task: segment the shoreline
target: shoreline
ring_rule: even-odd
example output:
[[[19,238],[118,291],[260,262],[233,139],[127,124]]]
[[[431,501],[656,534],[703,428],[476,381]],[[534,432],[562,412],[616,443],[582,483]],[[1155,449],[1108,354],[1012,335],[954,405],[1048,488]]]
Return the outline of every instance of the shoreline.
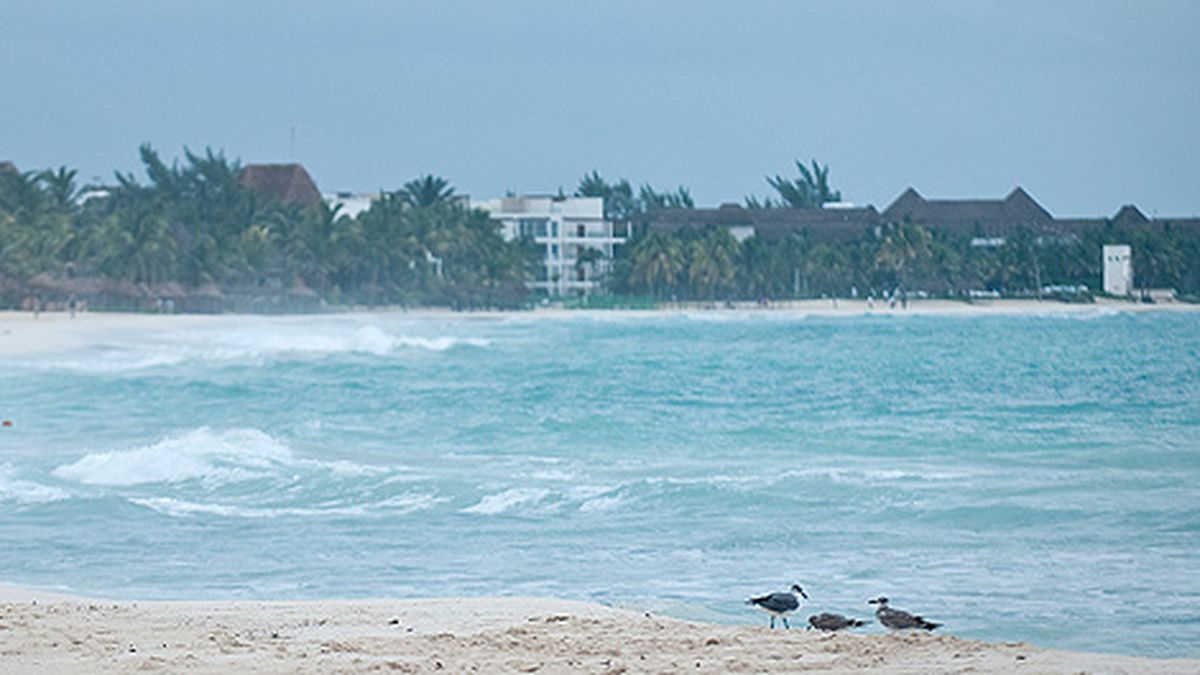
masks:
[[[66,312],[43,312],[36,318],[26,311],[0,311],[0,356],[19,356],[62,351],[120,340],[130,332],[144,329],[209,327],[250,318],[264,322],[284,324],[316,318],[358,320],[374,317],[455,320],[522,320],[586,318],[649,318],[684,316],[703,318],[744,317],[780,318],[825,317],[867,317],[940,316],[950,317],[1096,315],[1131,313],[1200,313],[1200,304],[1179,303],[1146,304],[1100,298],[1092,304],[1074,304],[1049,301],[1004,299],[970,303],[955,300],[919,299],[911,300],[907,309],[890,308],[878,301],[872,309],[864,300],[812,300],[782,301],[765,308],[746,302],[730,307],[707,303],[685,303],[652,309],[570,309],[549,307],[520,310],[455,311],[448,308],[387,308],[311,314],[174,314],[82,312],[72,319]]]
[[[0,658],[11,673],[69,672],[86,673],[151,670],[200,672],[390,671],[405,672],[671,672],[774,672],[808,670],[895,672],[955,671],[998,672],[1198,672],[1200,659],[1163,659],[1042,649],[1026,643],[991,643],[936,634],[863,635],[799,630],[770,630],[765,626],[702,624],[570,600],[522,597],[279,601],[110,601],[13,586],[0,586]]]

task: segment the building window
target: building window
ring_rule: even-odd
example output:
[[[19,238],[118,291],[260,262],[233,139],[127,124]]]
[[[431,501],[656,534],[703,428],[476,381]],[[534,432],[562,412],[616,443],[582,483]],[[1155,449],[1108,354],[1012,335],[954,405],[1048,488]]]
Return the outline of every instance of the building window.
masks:
[[[547,220],[535,218],[524,218],[519,220],[519,226],[518,231],[520,237],[545,237],[547,233]]]
[[[583,224],[577,224],[577,237],[581,238],[586,237],[586,226]]]

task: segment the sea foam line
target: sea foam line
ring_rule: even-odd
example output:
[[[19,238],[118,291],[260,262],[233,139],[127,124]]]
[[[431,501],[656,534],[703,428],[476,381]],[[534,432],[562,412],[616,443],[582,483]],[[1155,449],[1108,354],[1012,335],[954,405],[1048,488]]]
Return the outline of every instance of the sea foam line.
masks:
[[[430,509],[448,499],[427,494],[398,495],[378,502],[330,507],[260,507],[215,503],[204,503],[165,497],[131,498],[129,502],[172,517],[185,517],[199,515],[210,515],[235,518],[321,517],[338,516],[368,517],[390,515],[400,515]]]

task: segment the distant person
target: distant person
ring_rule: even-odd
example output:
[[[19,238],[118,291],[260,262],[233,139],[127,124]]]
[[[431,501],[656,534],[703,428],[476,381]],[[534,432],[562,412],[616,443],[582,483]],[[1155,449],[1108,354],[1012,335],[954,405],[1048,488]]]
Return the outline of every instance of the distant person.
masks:
[[[75,318],[77,307],[77,301],[76,297],[73,293],[68,296],[67,306],[70,318],[73,319]]]
[[[907,310],[908,304],[908,297],[906,289],[901,289],[901,301],[902,309]]]
[[[875,303],[873,293],[868,293],[867,300],[867,305],[869,309],[873,309]]]
[[[853,299],[857,299],[859,294],[856,286],[852,286],[851,291],[851,298]]]

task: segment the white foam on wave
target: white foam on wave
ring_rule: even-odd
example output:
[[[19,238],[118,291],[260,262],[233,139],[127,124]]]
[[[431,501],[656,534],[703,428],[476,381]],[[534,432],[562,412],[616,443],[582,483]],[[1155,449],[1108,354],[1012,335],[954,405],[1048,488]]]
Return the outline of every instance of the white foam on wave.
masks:
[[[586,499],[581,503],[578,510],[583,513],[599,513],[611,511],[625,504],[627,500],[624,496],[619,494],[604,494]]]
[[[623,492],[610,486],[583,485],[560,491],[531,487],[512,488],[484,496],[475,505],[462,509],[461,513],[467,513],[490,516],[516,512],[527,514],[548,514],[575,508],[582,513],[595,513],[609,511],[625,504],[627,500]]]
[[[265,477],[278,472],[280,468],[297,464],[291,451],[285,444],[256,429],[237,429],[222,431],[199,428],[174,437],[169,437],[152,444],[122,451],[89,453],[73,463],[60,466],[52,472],[57,477],[90,485],[129,486],[153,483],[175,483],[192,480],[221,484]]]
[[[134,350],[113,349],[94,354],[50,361],[43,364],[53,369],[76,372],[104,374],[143,370],[177,365],[187,360],[189,356],[179,351],[160,351],[140,349]],[[30,365],[38,365],[39,362],[35,361]]]
[[[364,325],[349,331],[337,326],[334,330],[324,327],[290,327],[283,329],[277,327],[247,328],[213,334],[208,344],[217,349],[217,354],[258,357],[285,354],[327,355],[341,353],[353,353],[386,356],[402,348],[412,348],[440,352],[462,345],[487,348],[492,342],[483,338],[452,336],[417,336],[402,334],[391,334],[374,325]]]
[[[1129,311],[1118,307],[1088,307],[1084,309],[1066,310],[1056,311],[1052,309],[1031,312],[1025,316],[1033,318],[1079,321],[1090,321],[1118,316],[1129,313]]]
[[[427,336],[389,333],[374,324],[349,328],[342,326],[302,326],[265,324],[260,326],[237,327],[225,330],[179,331],[132,339],[134,346],[97,345],[88,350],[50,359],[33,360],[27,365],[78,372],[107,374],[174,366],[188,362],[254,362],[283,357],[320,357],[341,354],[362,354],[383,357],[410,350],[440,353],[460,347],[488,348],[492,343],[487,338],[445,335]]]
[[[462,510],[463,513],[469,513],[485,515],[496,515],[511,511],[516,508],[535,504],[544,500],[551,495],[549,490],[538,488],[514,488],[502,492],[485,496],[475,505]]]
[[[234,518],[325,517],[333,516],[363,517],[405,514],[428,509],[448,500],[427,494],[397,495],[379,502],[338,506],[288,507],[259,507],[228,504],[195,502],[166,497],[142,498],[132,498],[130,502],[169,516],[179,518],[200,515],[211,515]]]
[[[574,480],[576,478],[575,474],[556,469],[534,471],[528,474],[529,477],[536,480],[551,481],[560,481],[562,482]]]
[[[8,464],[0,464],[0,502],[12,501],[21,504],[38,504],[68,499],[70,495],[64,490],[32,481],[17,478],[14,468]]]

